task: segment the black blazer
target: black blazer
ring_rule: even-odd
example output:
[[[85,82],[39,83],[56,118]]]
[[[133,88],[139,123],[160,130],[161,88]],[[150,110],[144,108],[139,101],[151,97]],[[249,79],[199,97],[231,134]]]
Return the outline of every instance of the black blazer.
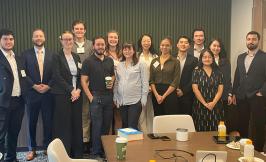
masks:
[[[31,87],[35,84],[40,84],[42,83],[50,86],[51,88],[52,84],[52,77],[54,66],[54,53],[47,49],[45,49],[44,66],[43,77],[42,81],[41,81],[38,63],[36,56],[36,54],[34,48],[30,48],[32,49],[27,50],[22,53],[22,57],[24,58],[26,70],[26,74],[27,74],[30,87]],[[27,95],[28,101],[34,102],[36,100],[40,97],[44,95],[43,94],[39,94],[37,91],[32,88],[31,88]]]
[[[0,49],[0,107],[7,108],[9,107],[13,87],[14,79],[11,67],[8,61]],[[18,73],[21,91],[21,94],[24,96],[26,93],[29,87],[27,81],[27,76],[22,76],[22,74],[25,73],[25,68],[23,59],[19,56],[15,56],[15,61],[16,59]]]
[[[70,94],[71,92],[74,88],[72,84],[72,75],[69,68],[67,61],[63,52],[63,50],[61,50],[58,55],[57,53],[54,60],[55,68],[53,74],[53,83],[51,92],[55,94]],[[81,63],[80,58],[77,54],[73,53],[72,54],[73,58],[75,62],[77,69],[77,83],[76,87],[82,90],[81,88],[80,77]]]
[[[222,71],[223,77],[224,87],[223,89],[222,100],[227,100],[228,98],[229,93],[232,93],[232,89],[231,76],[231,66],[229,60],[224,58],[220,58],[222,59],[219,59],[219,66],[221,73]]]
[[[260,50],[255,54],[255,55],[253,60],[248,71],[249,72],[246,72],[244,62],[247,55],[247,53],[244,53],[238,56],[236,69],[235,74],[233,86],[233,93],[236,94],[237,98],[240,99],[244,99],[245,97],[250,98],[254,96],[257,92],[261,92],[263,96],[266,96],[266,53]]]
[[[184,95],[186,95],[192,93],[192,73],[194,69],[197,65],[198,63],[198,59],[191,54],[188,53],[187,56],[183,69],[180,80],[180,83],[179,87],[182,91]]]

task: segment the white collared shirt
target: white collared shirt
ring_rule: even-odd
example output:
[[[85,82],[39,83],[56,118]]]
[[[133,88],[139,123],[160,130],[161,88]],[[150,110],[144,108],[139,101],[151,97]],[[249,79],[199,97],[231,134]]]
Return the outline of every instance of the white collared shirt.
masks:
[[[15,58],[15,55],[13,51],[11,51],[11,55],[1,48],[0,48],[4,55],[8,61],[12,70],[13,75],[14,79],[13,85],[12,92],[11,96],[17,96],[17,97],[21,95],[21,89],[19,81],[19,76],[18,72],[17,65]]]
[[[194,57],[198,58],[199,61],[200,54],[201,52],[204,48],[204,46],[199,50],[201,51],[197,51],[194,45]]]
[[[177,58],[180,62],[180,75],[181,77],[182,73],[184,67],[185,61],[186,63],[187,54],[185,54],[184,59],[183,57],[182,61],[178,55]]]

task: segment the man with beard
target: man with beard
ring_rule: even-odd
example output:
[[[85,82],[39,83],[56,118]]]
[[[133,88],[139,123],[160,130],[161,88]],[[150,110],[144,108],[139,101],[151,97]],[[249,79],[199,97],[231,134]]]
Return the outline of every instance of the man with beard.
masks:
[[[29,82],[31,87],[26,97],[26,108],[27,112],[29,133],[28,142],[28,147],[29,151],[26,158],[28,161],[33,160],[36,156],[36,129],[39,113],[41,111],[42,116],[44,137],[43,144],[46,149],[51,140],[52,117],[53,105],[53,98],[50,92],[50,88],[52,83],[53,65],[53,53],[49,50],[44,47],[45,39],[44,31],[41,29],[35,29],[32,36],[32,40],[34,47],[23,52],[22,55],[25,61],[26,69],[26,73],[29,78]]]
[[[264,123],[265,125],[264,101],[266,94],[266,54],[258,48],[260,38],[260,34],[255,31],[250,31],[246,36],[246,44],[248,51],[238,56],[237,63],[234,80],[233,89],[233,97],[234,103],[238,105],[239,109],[239,114],[243,120],[239,124],[239,130],[241,137],[247,138],[249,131],[249,125],[250,121],[252,122],[251,127],[253,135],[251,138],[253,139],[255,148],[258,151],[262,152],[265,140]],[[251,120],[250,119],[251,115]]]
[[[20,130],[23,117],[24,113],[24,96],[27,89],[27,77],[24,66],[23,59],[15,54],[13,51],[15,41],[13,32],[7,29],[1,29],[0,32],[0,153],[4,154],[6,151],[5,162],[16,162],[16,151],[18,135]],[[0,157],[0,162],[4,162],[4,156]]]
[[[81,73],[81,84],[85,94],[89,100],[90,104],[90,116],[92,125],[91,132],[91,139],[92,143],[91,154],[91,158],[100,158],[104,157],[104,154],[101,141],[101,136],[109,133],[111,122],[112,124],[113,108],[113,97],[112,90],[114,79],[114,63],[111,58],[104,55],[106,45],[104,37],[99,36],[94,38],[92,42],[94,51],[92,55],[83,62]],[[112,79],[110,83],[106,84],[105,79],[107,77],[111,77]]]

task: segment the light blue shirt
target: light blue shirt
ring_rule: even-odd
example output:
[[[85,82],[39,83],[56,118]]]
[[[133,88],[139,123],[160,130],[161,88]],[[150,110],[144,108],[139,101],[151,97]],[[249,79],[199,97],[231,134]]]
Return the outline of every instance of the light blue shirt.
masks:
[[[130,105],[135,104],[140,101],[142,105],[145,105],[147,101],[147,97],[149,90],[149,79],[148,72],[147,68],[145,64],[141,62],[139,62],[134,66],[130,66],[126,67],[125,62],[124,60],[123,62],[121,62],[117,65],[116,78],[116,83],[114,89],[114,100],[118,107],[124,105]]]
[[[34,50],[36,55],[37,61],[38,59],[39,55],[38,57],[38,51],[37,47],[34,46]],[[43,54],[43,59],[42,59],[44,62],[45,54],[45,48],[43,46],[41,50]]]

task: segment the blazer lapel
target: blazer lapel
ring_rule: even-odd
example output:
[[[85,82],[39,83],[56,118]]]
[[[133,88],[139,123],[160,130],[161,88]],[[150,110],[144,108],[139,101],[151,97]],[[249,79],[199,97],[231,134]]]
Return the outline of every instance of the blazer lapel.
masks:
[[[243,57],[239,58],[242,59],[240,61],[240,65],[238,66],[240,66],[239,70],[240,70],[242,74],[247,74],[245,66],[245,59],[247,55],[247,53],[243,53],[245,54],[241,56]]]
[[[247,72],[247,74],[252,70],[256,63],[259,56],[257,55],[260,55],[260,51],[258,51],[255,55],[253,59]]]
[[[69,74],[71,74],[67,61],[65,56],[64,53],[61,53],[60,55],[63,63]]]
[[[0,62],[2,62],[2,63],[8,70],[12,75],[13,73],[11,67],[8,61],[0,49]]]

